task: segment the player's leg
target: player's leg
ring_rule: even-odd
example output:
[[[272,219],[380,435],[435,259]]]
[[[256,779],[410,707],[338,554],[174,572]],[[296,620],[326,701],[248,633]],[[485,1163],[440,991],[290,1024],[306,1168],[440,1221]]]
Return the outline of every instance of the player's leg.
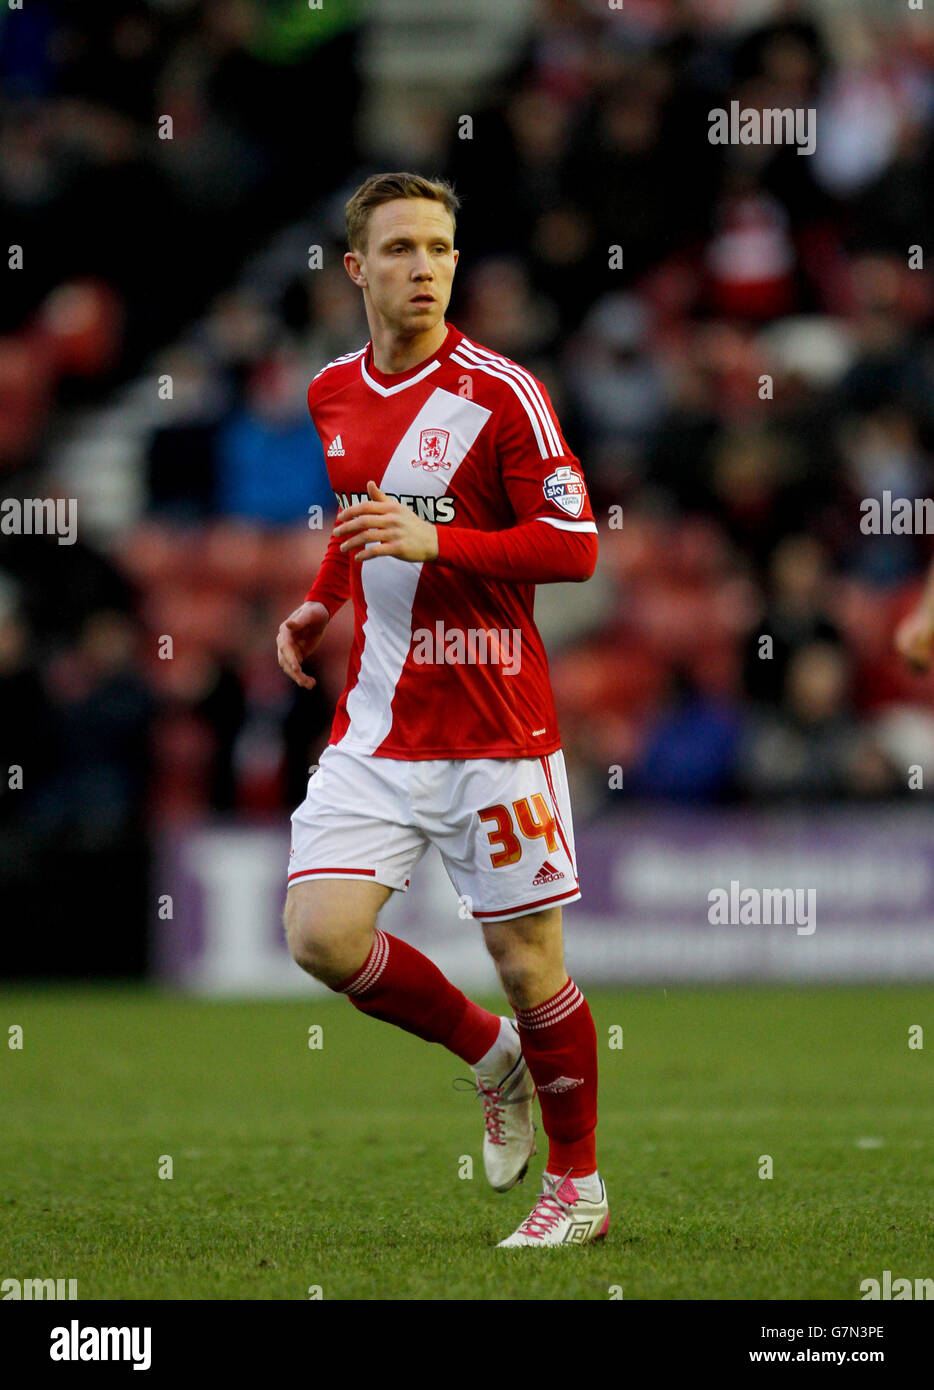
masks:
[[[288,890],[284,920],[289,947],[296,962],[331,989],[346,994],[359,1012],[395,1025],[423,1039],[443,1045],[471,1066],[495,1046],[503,1020],[470,1001],[429,959],[410,944],[381,930],[377,924],[378,913],[392,892],[387,886],[365,879],[315,877],[293,884]]]
[[[492,957],[508,1000],[516,1011],[533,1009],[560,991],[568,978],[564,963],[561,907],[556,906],[501,922],[490,922],[482,924],[486,947]]]
[[[585,1241],[604,1236],[609,1223],[606,1193],[597,1170],[595,1135],[597,1116],[597,1056],[596,1031],[586,999],[564,969],[561,907],[550,907],[542,911],[483,926],[485,942],[497,968],[505,992],[516,1013],[523,1054],[537,1087],[549,1149],[542,1195],[529,1217],[503,1245],[533,1245]]]
[[[485,943],[494,960],[506,995],[515,1010],[523,1052],[536,1084],[542,1110],[543,1125],[549,1140],[548,1173],[588,1181],[596,1172],[595,1134],[597,1105],[597,1054],[595,1026],[584,995],[568,976],[563,955],[561,908],[555,907],[533,914],[483,926]]]
[[[288,890],[284,915],[286,935],[293,958],[308,973],[331,988],[336,989],[359,970],[371,953],[374,943],[378,913],[391,894],[391,888],[369,880],[316,878],[291,885]]]
[[[458,894],[468,904],[473,917],[491,928],[487,938],[511,1003],[517,1009],[533,1007],[557,994],[567,981],[561,949],[560,904],[580,898],[574,854],[570,804],[562,756],[559,752],[542,758],[465,760],[439,769],[434,821],[427,826]],[[490,1182],[501,1191],[511,1184],[498,1180],[501,1173],[521,1174],[534,1150],[533,1102],[536,1082],[521,1042],[519,1024],[508,1020],[514,1053],[477,1068],[477,1090],[485,1105],[484,1161]],[[427,767],[422,776],[427,783],[431,775]]]
[[[428,842],[412,820],[412,763],[352,753],[335,744],[321,754],[319,769],[309,780],[306,798],[293,815],[285,922],[289,944],[296,962],[334,990],[345,993],[358,1010],[431,1041],[441,1043],[470,1065],[491,1049],[501,1029],[501,1019],[471,1003],[420,951],[378,927],[378,914],[393,890],[404,892]]]

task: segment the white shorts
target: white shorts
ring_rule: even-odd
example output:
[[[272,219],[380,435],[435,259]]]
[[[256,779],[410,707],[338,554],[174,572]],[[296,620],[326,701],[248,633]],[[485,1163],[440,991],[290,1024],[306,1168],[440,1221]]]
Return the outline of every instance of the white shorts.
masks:
[[[330,744],[321,755],[319,768],[309,780],[306,798],[291,817],[292,829],[288,885],[319,878],[364,878],[402,892],[408,888],[412,872],[430,844],[437,845],[450,881],[473,917],[482,920],[504,920],[580,899],[570,803],[562,751],[537,758],[410,761],[360,754]]]

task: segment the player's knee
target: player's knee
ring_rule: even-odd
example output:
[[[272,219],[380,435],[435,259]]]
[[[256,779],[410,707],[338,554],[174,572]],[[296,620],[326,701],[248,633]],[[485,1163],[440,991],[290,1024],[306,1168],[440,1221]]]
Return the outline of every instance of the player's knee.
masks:
[[[515,1008],[533,1007],[556,992],[567,978],[561,950],[552,942],[501,941],[486,942],[507,998]]]
[[[495,935],[491,933],[486,936],[485,944],[501,977],[520,978],[541,968],[542,964],[547,962],[551,955],[550,943],[525,939],[518,935]]]
[[[553,997],[563,985],[562,975],[566,977],[563,967],[557,969],[540,961],[497,965],[498,974],[506,997],[513,1009],[531,1009]]]
[[[306,912],[291,910],[287,907],[284,920],[287,940],[293,959],[308,973],[326,983],[331,983],[326,977],[332,974],[337,966],[336,953],[327,926]]]
[[[491,952],[502,985],[509,999],[524,993],[535,984],[535,980],[541,969],[541,961],[537,952],[515,948],[509,949],[505,948]]]
[[[286,912],[284,921],[288,946],[294,961],[307,972],[317,977],[318,973],[325,961],[325,954],[321,949],[321,945],[307,923],[300,919],[298,914]]]
[[[337,922],[325,914],[317,913],[290,894],[286,904],[284,922],[287,941],[293,958],[306,972],[332,988],[350,976],[365,961],[372,943],[372,930]]]

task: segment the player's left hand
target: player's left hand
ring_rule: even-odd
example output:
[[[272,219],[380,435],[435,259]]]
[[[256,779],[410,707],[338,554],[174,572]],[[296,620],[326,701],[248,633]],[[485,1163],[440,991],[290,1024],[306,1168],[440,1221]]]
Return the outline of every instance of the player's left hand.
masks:
[[[354,559],[360,561],[384,555],[415,562],[434,560],[438,554],[437,532],[435,525],[419,517],[407,507],[383,493],[372,479],[367,485],[368,501],[354,504],[340,512],[333,534],[345,537],[340,547],[342,552],[354,552]]]

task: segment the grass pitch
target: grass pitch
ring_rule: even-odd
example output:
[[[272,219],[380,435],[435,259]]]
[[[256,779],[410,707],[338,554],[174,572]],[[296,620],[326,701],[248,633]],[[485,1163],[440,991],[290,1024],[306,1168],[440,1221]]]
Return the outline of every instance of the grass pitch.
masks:
[[[545,1155],[544,1142],[525,1182],[506,1195],[493,1194],[482,1175],[480,1104],[451,1083],[470,1071],[442,1049],[361,1016],[344,1001],[213,1003],[124,990],[16,990],[0,995],[0,1278],[77,1277],[79,1299],[305,1299],[317,1287],[325,1299],[607,1299],[614,1286],[630,1299],[858,1299],[864,1278],[934,1276],[934,991],[916,988],[750,989],[587,991],[597,1028],[601,1074],[599,1159],[610,1197],[610,1232],[602,1246],[549,1251],[497,1251],[494,1247],[531,1209]],[[921,1024],[931,1042],[909,1049],[909,1028]],[[12,1025],[23,1028],[22,1050],[6,1046]],[[623,1027],[623,1049],[609,1047],[614,1025]],[[323,1029],[322,1047],[308,1047],[311,1026]]]

